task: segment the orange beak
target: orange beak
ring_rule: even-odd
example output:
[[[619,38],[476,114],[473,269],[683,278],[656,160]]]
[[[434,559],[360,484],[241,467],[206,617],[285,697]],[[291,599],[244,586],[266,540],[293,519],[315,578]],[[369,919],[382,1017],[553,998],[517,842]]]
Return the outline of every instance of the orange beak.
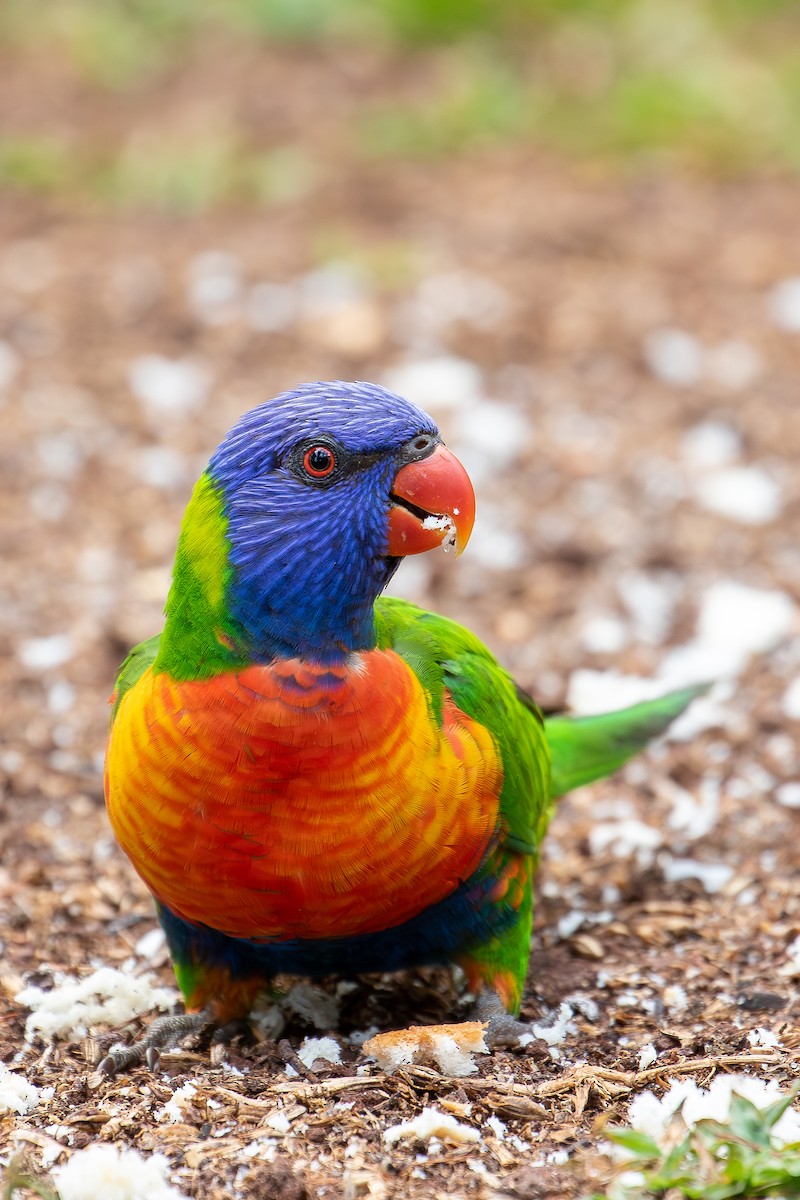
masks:
[[[455,456],[440,443],[427,458],[405,465],[398,472],[392,488],[387,543],[388,555],[396,557],[425,552],[444,543],[455,546],[456,557],[463,551],[471,533],[475,517],[475,499],[472,484],[464,468]]]

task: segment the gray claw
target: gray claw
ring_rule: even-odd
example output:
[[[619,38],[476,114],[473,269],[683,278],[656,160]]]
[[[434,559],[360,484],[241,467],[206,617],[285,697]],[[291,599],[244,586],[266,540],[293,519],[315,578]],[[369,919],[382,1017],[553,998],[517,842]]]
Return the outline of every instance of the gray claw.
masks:
[[[476,998],[474,1009],[477,1020],[488,1022],[485,1037],[491,1050],[501,1046],[518,1047],[521,1036],[531,1034],[530,1027],[513,1016],[507,1011],[497,993],[489,989],[483,989]]]
[[[116,1074],[118,1069],[117,1060],[113,1054],[109,1053],[99,1062],[97,1069],[98,1071],[111,1077]]]
[[[162,1016],[153,1021],[146,1035],[130,1046],[115,1046],[102,1060],[98,1066],[98,1070],[110,1076],[145,1062],[151,1071],[157,1070],[162,1050],[174,1047],[185,1037],[199,1030],[211,1021],[210,1014],[205,1010],[199,1013],[188,1013]]]

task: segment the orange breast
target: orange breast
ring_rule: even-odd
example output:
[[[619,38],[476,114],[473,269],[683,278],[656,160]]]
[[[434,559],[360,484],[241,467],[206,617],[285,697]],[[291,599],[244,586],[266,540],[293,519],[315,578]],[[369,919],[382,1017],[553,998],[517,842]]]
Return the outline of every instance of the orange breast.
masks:
[[[110,818],[119,841],[154,894],[178,915],[236,936],[270,940],[354,935],[396,926],[452,892],[479,864],[496,830],[502,771],[492,736],[445,697],[443,727],[437,728],[418,678],[393,651],[373,651],[352,656],[347,667],[330,669],[291,659],[197,682],[179,682],[148,670],[122,700],[110,737],[106,764],[106,794]]]

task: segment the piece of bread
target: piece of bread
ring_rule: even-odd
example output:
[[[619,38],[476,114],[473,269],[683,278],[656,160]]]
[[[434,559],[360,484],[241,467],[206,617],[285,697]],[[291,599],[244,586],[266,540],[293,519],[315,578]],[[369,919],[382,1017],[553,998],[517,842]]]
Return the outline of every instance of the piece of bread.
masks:
[[[375,1058],[382,1069],[391,1074],[399,1066],[415,1063],[434,1065],[447,1076],[460,1077],[476,1073],[478,1068],[473,1056],[479,1053],[489,1053],[484,1037],[486,1024],[478,1021],[415,1027],[375,1035],[363,1044],[363,1053]]]

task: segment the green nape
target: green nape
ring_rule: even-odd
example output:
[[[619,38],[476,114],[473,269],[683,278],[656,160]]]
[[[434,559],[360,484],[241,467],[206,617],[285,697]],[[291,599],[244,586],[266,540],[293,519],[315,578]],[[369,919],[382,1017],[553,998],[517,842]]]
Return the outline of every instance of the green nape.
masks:
[[[552,757],[551,795],[555,798],[613,772],[666,730],[673,720],[696,698],[708,691],[710,684],[701,684],[673,691],[661,697],[610,713],[584,717],[557,716],[546,719],[545,730]]]
[[[244,652],[236,649],[243,644],[241,629],[228,610],[227,597],[232,575],[226,519],[220,490],[206,470],[196,484],[182,523],[173,571],[172,583],[166,605],[166,621],[153,667],[155,672],[166,672],[178,680],[201,679],[245,666],[249,660]]]

